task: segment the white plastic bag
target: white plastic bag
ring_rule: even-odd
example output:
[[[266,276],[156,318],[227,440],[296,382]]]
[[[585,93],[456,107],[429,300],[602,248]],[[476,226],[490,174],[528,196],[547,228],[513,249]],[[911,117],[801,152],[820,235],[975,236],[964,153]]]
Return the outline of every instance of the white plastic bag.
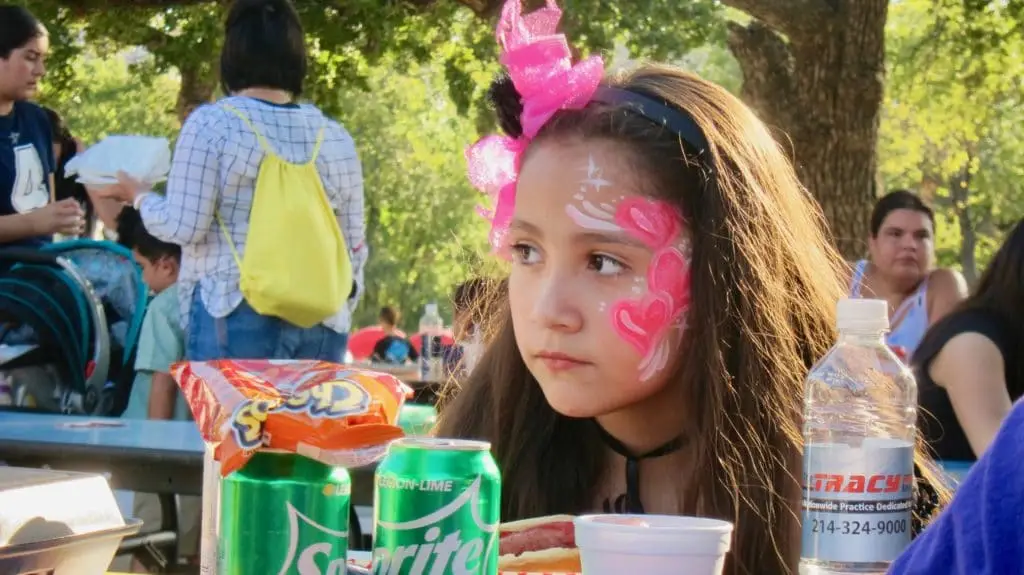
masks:
[[[165,138],[130,135],[113,135],[106,138],[70,160],[66,165],[64,173],[68,176],[77,175],[77,181],[84,184],[100,185],[117,183],[116,175],[121,170],[136,179],[149,184],[154,184],[165,180],[170,169],[171,155],[170,142]]]

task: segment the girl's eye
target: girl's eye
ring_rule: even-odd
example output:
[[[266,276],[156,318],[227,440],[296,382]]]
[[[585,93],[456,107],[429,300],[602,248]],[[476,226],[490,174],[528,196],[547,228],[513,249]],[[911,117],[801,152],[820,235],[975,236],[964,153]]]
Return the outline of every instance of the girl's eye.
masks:
[[[517,243],[512,245],[512,250],[513,260],[517,263],[524,265],[532,265],[539,262],[540,258],[538,250],[530,245],[522,243]]]
[[[602,275],[607,275],[612,276],[621,274],[626,268],[626,265],[609,256],[600,254],[594,254],[590,256],[589,267]]]

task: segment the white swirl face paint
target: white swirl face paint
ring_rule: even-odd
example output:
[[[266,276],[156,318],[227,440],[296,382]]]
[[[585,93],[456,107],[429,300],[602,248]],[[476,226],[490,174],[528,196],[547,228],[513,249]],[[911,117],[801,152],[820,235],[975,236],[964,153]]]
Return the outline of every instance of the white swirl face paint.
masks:
[[[580,227],[589,230],[607,232],[622,232],[621,227],[614,222],[615,207],[605,202],[596,203],[587,198],[593,196],[605,188],[614,185],[611,181],[604,177],[602,168],[596,163],[592,154],[590,154],[586,165],[581,168],[584,175],[579,184],[579,191],[572,196],[580,204],[567,204],[566,209],[567,215]]]

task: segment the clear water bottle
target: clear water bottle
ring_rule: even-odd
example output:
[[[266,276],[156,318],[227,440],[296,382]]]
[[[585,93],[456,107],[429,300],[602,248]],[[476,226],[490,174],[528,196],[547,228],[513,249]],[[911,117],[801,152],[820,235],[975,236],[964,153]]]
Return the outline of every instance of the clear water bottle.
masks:
[[[917,414],[917,388],[912,373],[885,344],[884,335],[889,330],[887,302],[869,299],[843,299],[838,304],[839,340],[812,369],[805,384],[801,575],[882,574],[911,541],[914,486],[913,456]]]
[[[419,334],[421,338],[420,369],[420,378],[424,381],[437,381],[441,379],[442,361],[440,346],[435,345],[435,339],[441,336],[444,326],[443,320],[440,316],[437,303],[427,303],[424,313],[419,322]]]

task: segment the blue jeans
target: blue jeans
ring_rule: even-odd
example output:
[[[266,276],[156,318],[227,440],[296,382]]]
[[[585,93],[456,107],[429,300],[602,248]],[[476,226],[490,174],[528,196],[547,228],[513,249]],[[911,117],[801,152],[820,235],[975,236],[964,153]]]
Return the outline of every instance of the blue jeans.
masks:
[[[196,286],[191,306],[186,348],[186,358],[192,361],[203,361],[219,359],[304,359],[343,362],[347,347],[348,334],[340,334],[322,325],[306,328],[296,326],[278,318],[258,314],[244,301],[226,317],[214,318],[207,311],[201,300],[199,287]]]

